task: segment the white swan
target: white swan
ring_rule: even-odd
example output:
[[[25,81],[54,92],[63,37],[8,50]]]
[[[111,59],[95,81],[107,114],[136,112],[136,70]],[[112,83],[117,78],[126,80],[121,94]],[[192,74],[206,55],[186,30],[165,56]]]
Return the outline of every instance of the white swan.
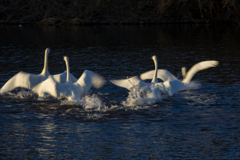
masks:
[[[91,87],[99,88],[103,86],[105,82],[104,78],[98,74],[91,71],[85,70],[84,72],[78,80],[74,83],[70,82],[70,69],[69,64],[68,57],[64,56],[65,63],[66,63],[67,72],[66,80],[64,83],[60,83],[55,80],[51,75],[44,81],[37,85],[37,86],[33,88],[33,92],[37,93],[39,96],[39,98],[43,97],[47,94],[49,94],[54,97],[57,98],[65,97],[69,100],[76,100],[87,94]]]
[[[8,80],[3,86],[0,90],[0,93],[5,93],[19,87],[28,89],[32,90],[35,86],[46,79],[50,74],[48,68],[48,55],[50,51],[49,47],[48,49],[47,47],[45,51],[44,61],[44,65],[43,69],[41,73],[37,75],[37,74],[28,73],[21,71]],[[63,83],[66,81],[66,71],[60,74],[53,75],[54,79],[58,82]],[[71,73],[70,75],[70,81],[72,82],[76,82],[77,80]]]
[[[186,73],[186,69],[184,66],[182,69],[183,80],[181,81],[178,79],[168,71],[161,69],[158,70],[158,72],[157,76],[164,81],[163,83],[168,94],[169,95],[171,96],[176,93],[183,90],[190,89],[191,87],[192,86],[188,84],[192,81],[191,80],[196,73],[202,70],[207,69],[211,67],[215,67],[220,63],[217,61],[213,60],[209,60],[207,61],[203,61],[196,64]],[[140,75],[140,78],[143,80],[150,79],[155,73],[155,71],[153,70],[144,73]]]
[[[148,92],[151,90],[152,91],[156,89],[160,90],[160,91],[164,90],[164,85],[163,87],[162,83],[158,83],[158,78],[157,80],[158,74],[158,67],[157,56],[153,55],[152,58],[154,62],[155,66],[155,70],[152,71],[151,79],[152,79],[151,83],[147,83],[141,80],[136,76],[126,79],[114,80],[110,80],[110,82],[120,87],[128,89],[130,91],[136,88],[141,92],[147,93]]]
[[[28,73],[21,71],[15,75],[4,84],[0,91],[0,93],[4,93],[12,90],[19,87],[29,89],[31,90],[32,88],[47,78],[50,74],[48,70],[48,55],[50,51],[50,50],[48,47],[45,51],[44,66],[42,71],[39,75]]]

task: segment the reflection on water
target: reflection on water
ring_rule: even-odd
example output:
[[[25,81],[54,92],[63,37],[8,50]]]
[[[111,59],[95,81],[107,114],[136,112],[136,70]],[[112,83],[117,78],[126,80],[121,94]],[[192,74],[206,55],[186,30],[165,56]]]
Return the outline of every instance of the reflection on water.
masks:
[[[221,65],[197,73],[193,78],[194,82],[201,83],[201,89],[183,91],[171,97],[162,95],[157,98],[151,100],[138,97],[138,93],[132,95],[126,89],[115,86],[109,82],[100,89],[94,89],[78,103],[69,102],[63,99],[59,100],[49,97],[37,101],[37,96],[30,91],[19,89],[4,95],[0,95],[0,154],[2,159],[22,159],[26,158],[33,159],[104,159],[108,158],[115,159],[167,159],[172,158],[193,159],[231,159],[240,157],[239,148],[240,116],[239,103],[240,87],[239,78],[239,45],[240,39],[238,27],[230,26],[156,25],[147,25],[131,26],[125,25],[111,26],[37,27],[36,26],[0,26],[1,45],[0,56],[0,82],[1,86],[10,78],[21,70],[32,73],[38,74],[42,71],[44,51],[48,46],[52,49],[49,55],[49,70],[52,75],[65,71],[65,64],[61,56],[68,55],[70,62],[71,73],[78,78],[85,69],[94,71],[104,76],[107,80],[125,78],[138,75],[155,68],[150,56],[157,55],[159,60],[159,68],[166,69],[181,79],[181,67],[186,66],[188,69],[196,63],[203,60],[218,60]]]

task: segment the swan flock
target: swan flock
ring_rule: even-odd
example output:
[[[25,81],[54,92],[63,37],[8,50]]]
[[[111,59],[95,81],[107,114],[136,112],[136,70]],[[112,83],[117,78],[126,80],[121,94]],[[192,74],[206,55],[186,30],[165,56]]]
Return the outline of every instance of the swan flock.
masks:
[[[68,57],[64,56],[63,60],[65,61],[66,67],[66,71],[62,73],[51,75],[48,69],[48,54],[50,53],[50,49],[48,47],[45,51],[44,60],[44,65],[41,74],[34,74],[21,71],[8,80],[2,87],[0,90],[0,93],[3,94],[13,90],[17,88],[24,88],[30,90],[38,95],[38,98],[42,98],[49,95],[55,98],[65,98],[69,100],[77,100],[84,96],[88,94],[89,90],[93,87],[98,89],[102,87],[106,82],[105,78],[99,74],[89,70],[85,70],[79,78],[80,79],[75,78],[70,72],[70,65]],[[190,85],[193,77],[197,72],[213,67],[217,66],[219,62],[214,60],[209,60],[200,62],[196,64],[186,73],[186,68],[182,67],[182,75],[183,79],[180,80],[167,70],[163,69],[158,69],[158,65],[157,56],[151,56],[155,66],[155,69],[141,74],[140,77],[136,76],[130,78],[124,79],[113,79],[108,81],[119,87],[127,88],[130,92],[134,89],[136,89],[148,96],[150,92],[153,92],[159,94],[161,93],[166,95],[171,96],[181,91],[191,89],[197,89]],[[148,79],[152,79],[150,83],[144,82]],[[157,90],[159,92],[154,92]]]

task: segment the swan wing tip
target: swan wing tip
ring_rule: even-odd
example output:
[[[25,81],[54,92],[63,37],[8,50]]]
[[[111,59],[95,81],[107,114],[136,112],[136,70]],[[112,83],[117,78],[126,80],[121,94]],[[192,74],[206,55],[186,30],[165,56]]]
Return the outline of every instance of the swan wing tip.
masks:
[[[98,78],[97,76],[97,79],[93,84],[94,87],[98,89],[102,87],[103,86],[105,86],[103,85],[107,82],[106,81],[103,77],[99,76]]]
[[[217,67],[219,65],[219,61],[214,60],[214,65],[213,63],[214,67]]]
[[[97,89],[102,87],[106,82],[105,78],[99,74],[89,70],[85,70],[81,76],[78,81],[79,84],[84,85],[88,84],[89,85],[93,86],[94,88],[98,88]]]
[[[215,60],[210,60],[206,61],[203,61],[198,64],[202,64],[207,65],[211,67],[215,67],[219,65],[219,61]]]
[[[209,60],[211,61],[203,61],[202,65],[203,64],[204,65],[202,69],[202,70],[213,67],[217,67],[219,65],[219,61],[213,60]]]
[[[145,75],[145,73],[142,73],[140,76],[141,81],[142,80],[144,80],[148,79]]]

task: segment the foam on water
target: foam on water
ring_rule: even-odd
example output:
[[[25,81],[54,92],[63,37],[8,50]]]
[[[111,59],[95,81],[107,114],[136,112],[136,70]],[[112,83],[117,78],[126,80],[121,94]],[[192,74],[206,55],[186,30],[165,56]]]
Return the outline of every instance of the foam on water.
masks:
[[[160,90],[154,85],[150,85],[143,89],[137,86],[135,87],[130,91],[128,96],[126,100],[122,102],[122,105],[129,107],[137,106],[142,105],[151,105],[156,103],[162,101],[162,94]]]
[[[84,110],[85,109],[100,110],[105,107],[103,103],[100,99],[96,94],[92,94],[94,95],[87,95],[81,98],[75,100],[69,101],[71,100],[63,100],[60,105],[79,105],[83,106]]]

